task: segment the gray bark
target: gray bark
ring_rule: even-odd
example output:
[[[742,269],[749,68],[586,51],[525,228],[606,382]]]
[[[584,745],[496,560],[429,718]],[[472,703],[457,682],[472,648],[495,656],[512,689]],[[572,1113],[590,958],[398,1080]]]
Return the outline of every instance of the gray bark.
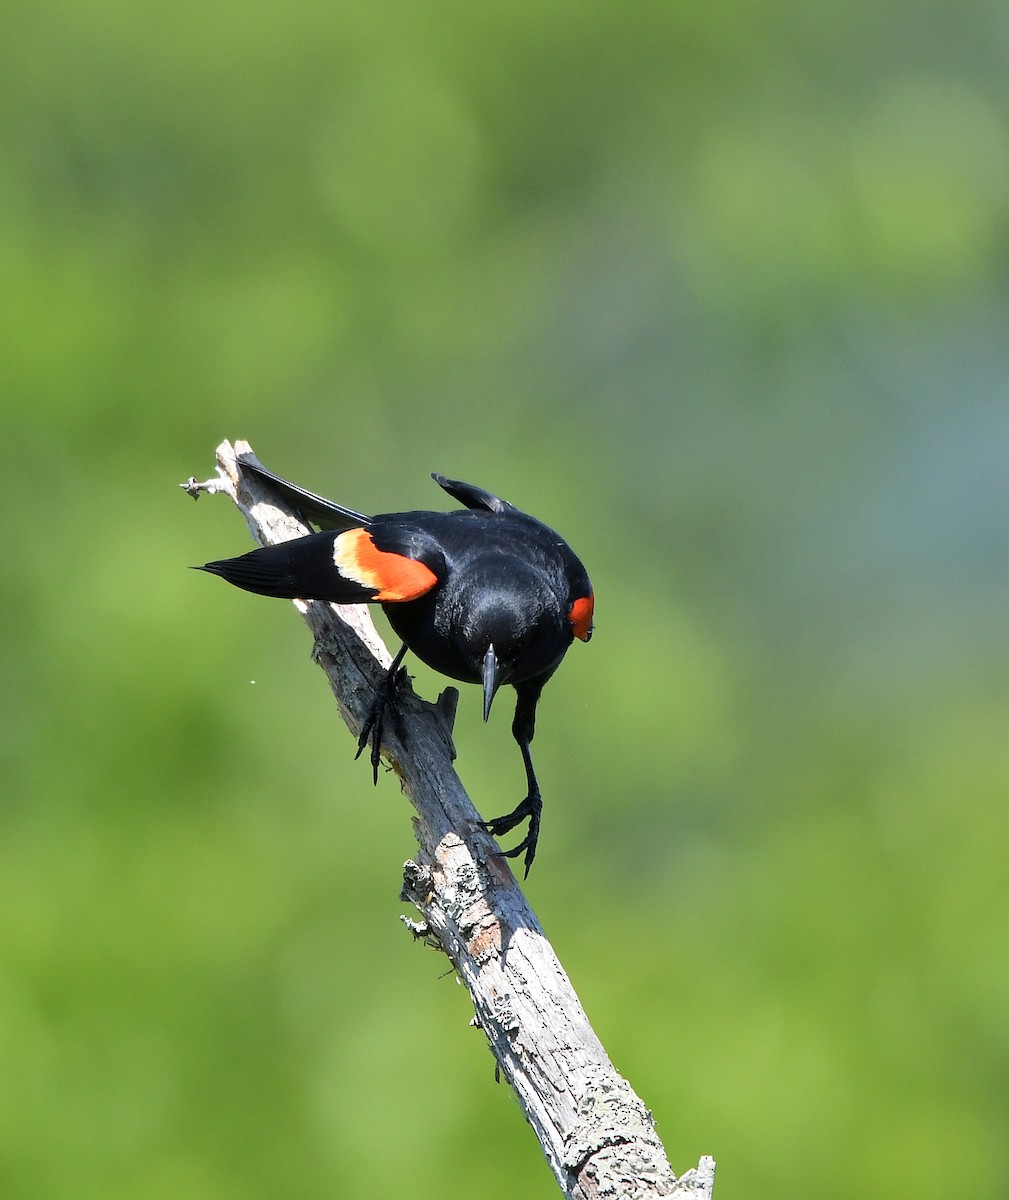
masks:
[[[417,858],[405,864],[402,896],[416,907],[421,919],[407,922],[415,936],[434,940],[445,951],[473,999],[475,1022],[484,1031],[502,1074],[512,1087],[564,1194],[574,1200],[602,1197],[624,1200],[656,1196],[711,1198],[715,1163],[708,1157],[678,1179],[673,1175],[649,1111],[611,1064],[552,948],[497,845],[477,824],[479,816],[454,771],[451,726],[457,692],[449,688],[435,705],[422,701],[405,682],[398,694],[401,721],[387,720],[382,750],[416,811]],[[366,607],[294,601],[314,636],[314,657],[327,675],[344,721],[358,735],[377,685],[391,660]],[[224,443],[217,449],[218,477],[202,484],[193,479],[182,486],[196,497],[203,492],[227,492],[242,511],[257,542],[271,544],[310,532],[295,512],[275,499],[255,476],[242,472],[238,456],[252,456],[247,442]]]

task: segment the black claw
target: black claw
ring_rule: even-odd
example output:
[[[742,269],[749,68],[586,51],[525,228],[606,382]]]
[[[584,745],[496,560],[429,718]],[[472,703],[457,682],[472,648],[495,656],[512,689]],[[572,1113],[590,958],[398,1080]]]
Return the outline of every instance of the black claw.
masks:
[[[360,732],[355,759],[359,758],[370,743],[370,758],[374,784],[377,785],[381,764],[381,748],[385,722],[386,710],[390,709],[397,735],[403,739],[403,724],[395,702],[395,695],[399,680],[406,672],[399,665],[406,651],[405,644],[393,661],[392,665],[377,690],[370,709]]]
[[[359,737],[355,760],[360,757],[366,747],[371,747],[370,760],[373,772],[373,781],[377,785],[381,755],[381,745],[384,726],[384,712],[387,701],[384,685],[375,698],[363,725]]]
[[[528,878],[529,872],[536,853],[536,841],[531,841],[529,836],[515,847],[509,850],[501,850],[502,856],[510,858],[517,858],[525,849],[524,870],[523,878]]]
[[[360,757],[366,747],[371,746],[370,759],[373,775],[373,781],[377,786],[381,756],[381,746],[384,721],[384,712],[385,702],[384,698],[377,697],[362,728],[355,756],[355,760]]]
[[[542,802],[539,794],[530,794],[509,814],[477,824],[495,838],[506,834],[528,817],[529,825],[526,837],[515,848],[500,851],[504,857],[516,858],[525,850],[524,865],[524,878],[527,878],[536,853],[539,833]]]

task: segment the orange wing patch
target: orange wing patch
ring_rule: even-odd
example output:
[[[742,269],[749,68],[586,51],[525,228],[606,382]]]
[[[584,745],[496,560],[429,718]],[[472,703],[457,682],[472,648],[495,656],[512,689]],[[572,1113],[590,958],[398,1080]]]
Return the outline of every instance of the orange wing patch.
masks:
[[[356,528],[339,535],[334,542],[334,563],[344,577],[376,591],[375,601],[410,601],[430,590],[437,583],[437,577],[424,563],[396,553],[381,551],[375,545],[371,535],[366,529]]]
[[[593,594],[574,600],[568,614],[568,619],[574,634],[579,639],[587,642],[591,636],[594,607],[594,601]]]

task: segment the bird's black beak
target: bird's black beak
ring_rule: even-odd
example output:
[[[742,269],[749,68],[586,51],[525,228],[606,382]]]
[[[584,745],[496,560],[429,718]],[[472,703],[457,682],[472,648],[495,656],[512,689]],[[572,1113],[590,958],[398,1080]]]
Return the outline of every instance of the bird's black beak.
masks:
[[[488,720],[493,700],[501,681],[500,666],[495,653],[493,645],[490,644],[484,658],[482,668],[483,696],[483,711],[484,721]]]

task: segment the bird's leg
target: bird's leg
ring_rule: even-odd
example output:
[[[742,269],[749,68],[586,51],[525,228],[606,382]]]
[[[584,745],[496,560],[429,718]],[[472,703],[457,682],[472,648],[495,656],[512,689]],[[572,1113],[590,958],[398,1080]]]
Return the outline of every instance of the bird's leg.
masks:
[[[501,853],[507,857],[516,857],[524,851],[524,874],[527,878],[536,853],[542,808],[542,801],[531,758],[530,745],[534,734],[536,706],[546,678],[515,685],[518,695],[512,731],[521,751],[527,779],[527,795],[511,813],[479,824],[495,838],[505,834],[528,817],[529,824],[526,836],[517,846]]]
[[[515,848],[500,851],[506,857],[518,857],[524,850],[524,876],[527,877],[535,856],[538,840],[542,808],[542,800],[533,769],[528,744],[520,743],[527,776],[528,794],[512,812],[504,816],[479,824],[495,838],[508,832],[528,817],[529,824],[526,836]]]
[[[360,756],[370,741],[371,745],[370,761],[372,766],[374,783],[377,784],[381,760],[381,746],[385,714],[387,707],[393,705],[401,663],[408,649],[405,642],[396,655],[378,687],[360,733],[355,761]]]

